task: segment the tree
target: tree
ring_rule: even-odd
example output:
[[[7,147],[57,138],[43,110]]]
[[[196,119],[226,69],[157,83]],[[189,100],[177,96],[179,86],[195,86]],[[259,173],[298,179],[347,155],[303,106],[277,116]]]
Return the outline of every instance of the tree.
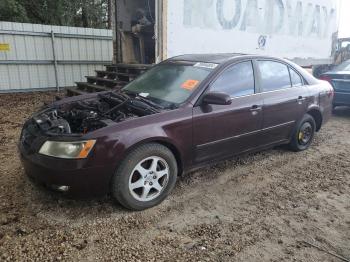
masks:
[[[28,22],[30,21],[28,17],[25,9],[18,0],[1,0],[0,3],[0,19],[1,21],[22,22]]]
[[[56,25],[73,26],[77,26],[99,28],[106,28],[108,25],[108,6],[109,8],[108,0],[1,0],[0,5],[0,20],[3,21],[24,22]]]

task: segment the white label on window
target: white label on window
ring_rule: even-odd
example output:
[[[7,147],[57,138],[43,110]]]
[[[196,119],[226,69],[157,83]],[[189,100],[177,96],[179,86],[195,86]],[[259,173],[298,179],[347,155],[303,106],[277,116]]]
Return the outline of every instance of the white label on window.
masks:
[[[219,64],[211,63],[207,63],[199,62],[195,64],[194,67],[198,67],[211,69],[215,69],[218,65]]]
[[[149,95],[149,93],[139,93],[139,96],[147,98]]]

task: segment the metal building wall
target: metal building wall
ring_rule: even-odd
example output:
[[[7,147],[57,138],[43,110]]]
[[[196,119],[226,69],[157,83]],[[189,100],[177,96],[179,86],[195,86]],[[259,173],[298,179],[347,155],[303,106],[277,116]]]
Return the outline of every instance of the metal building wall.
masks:
[[[113,51],[112,30],[55,26],[32,24],[4,22],[0,22],[0,56],[0,92],[6,92],[25,91],[39,89],[51,89],[59,87],[63,87],[74,86],[74,82],[85,81],[84,76],[95,74],[94,70],[103,69],[103,65],[112,63]]]

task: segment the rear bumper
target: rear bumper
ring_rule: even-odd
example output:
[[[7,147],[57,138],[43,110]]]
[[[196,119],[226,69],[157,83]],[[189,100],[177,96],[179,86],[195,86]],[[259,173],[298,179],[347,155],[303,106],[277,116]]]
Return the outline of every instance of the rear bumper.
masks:
[[[350,92],[346,93],[347,92],[339,92],[335,91],[335,96],[333,101],[333,105],[340,106],[350,106]]]
[[[65,193],[69,195],[89,197],[92,196],[99,196],[104,195],[109,192],[109,187],[110,179],[113,174],[113,168],[101,166],[95,167],[84,167],[82,160],[66,160],[43,156],[38,154],[26,154],[25,150],[19,146],[21,161],[27,175],[32,178],[37,182],[51,189],[57,189],[61,187]]]

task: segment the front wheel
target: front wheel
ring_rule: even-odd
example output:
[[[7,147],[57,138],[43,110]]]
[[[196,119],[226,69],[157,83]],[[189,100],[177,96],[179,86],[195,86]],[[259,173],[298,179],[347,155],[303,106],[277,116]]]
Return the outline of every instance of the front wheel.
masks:
[[[290,143],[290,147],[292,150],[297,152],[307,150],[310,146],[311,145],[314,138],[316,128],[316,124],[314,119],[311,115],[307,114],[306,114],[296,127],[293,133],[292,138]]]
[[[113,178],[112,183],[112,194],[115,199],[126,208],[133,210],[143,210],[160,204],[168,195],[174,187],[177,177],[177,163],[175,158],[171,151],[163,145],[153,143],[140,146],[127,155],[121,164]]]

